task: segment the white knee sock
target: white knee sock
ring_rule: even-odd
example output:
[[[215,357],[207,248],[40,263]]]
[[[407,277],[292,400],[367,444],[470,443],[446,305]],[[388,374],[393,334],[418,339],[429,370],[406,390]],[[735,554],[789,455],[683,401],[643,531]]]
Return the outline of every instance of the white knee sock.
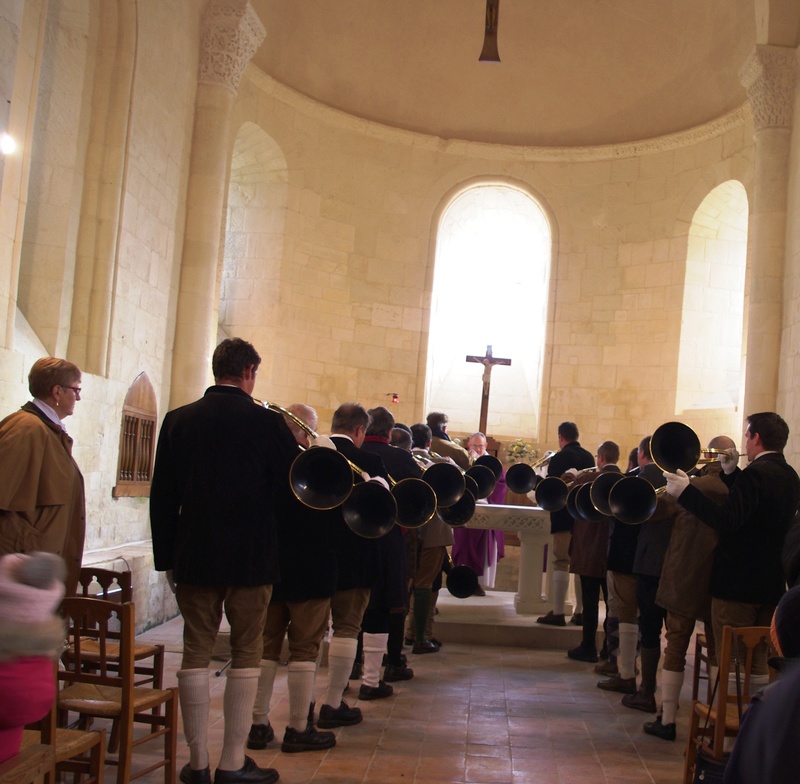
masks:
[[[278,666],[278,662],[270,660],[262,659],[260,663],[260,671],[252,718],[252,723],[264,725],[269,723],[269,712],[274,681]]]
[[[563,615],[565,611],[564,607],[569,586],[570,578],[569,572],[559,571],[554,571],[552,576],[553,590],[553,613],[557,615]]]
[[[354,638],[343,638],[334,636],[331,640],[328,653],[329,684],[323,703],[335,708],[339,707],[357,652],[358,640]]]
[[[684,682],[684,672],[678,672],[662,669],[661,678],[662,706],[662,724],[670,724],[675,723],[680,693]]]
[[[177,671],[179,699],[183,723],[184,737],[189,747],[190,757],[190,768],[197,770],[201,770],[209,766],[209,760],[207,742],[207,735],[210,697],[209,692],[209,673],[207,669],[186,669]]]
[[[619,654],[617,662],[620,677],[624,679],[629,679],[635,677],[635,669],[636,653],[639,631],[638,624],[619,623]]]
[[[373,634],[363,633],[363,640],[364,660],[362,684],[375,689],[379,685],[383,656],[387,649],[388,633],[378,634]]]
[[[288,685],[290,715],[288,726],[300,732],[305,731],[308,722],[309,706],[312,698],[316,668],[315,662],[289,662],[287,679]]]
[[[260,673],[260,668],[228,669],[223,700],[224,731],[223,745],[218,768],[224,771],[237,771],[243,767],[245,754],[244,749],[251,722]]]

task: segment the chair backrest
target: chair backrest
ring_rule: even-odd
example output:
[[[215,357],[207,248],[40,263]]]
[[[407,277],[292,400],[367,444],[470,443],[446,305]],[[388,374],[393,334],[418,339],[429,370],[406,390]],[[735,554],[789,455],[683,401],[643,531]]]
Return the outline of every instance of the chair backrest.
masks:
[[[109,600],[125,603],[133,601],[132,575],[130,571],[117,571],[92,567],[81,567],[79,575],[78,589],[77,593],[81,596]]]
[[[749,705],[752,696],[764,683],[753,683],[753,665],[756,660],[766,662],[767,657],[774,655],[769,626],[738,627],[724,626],[721,647],[718,657],[719,669],[719,683],[717,689],[715,703],[717,719],[714,729],[713,742],[714,748],[722,748],[725,734],[725,718],[735,707],[737,714],[743,713]],[[769,680],[773,679],[775,672],[769,669]]]
[[[133,647],[134,643],[134,622],[135,608],[132,602],[120,604],[111,601],[82,597],[70,597],[63,600],[62,609],[67,625],[67,648],[64,656],[65,668],[58,671],[58,678],[67,684],[83,683],[116,686],[128,691],[133,687],[134,671]],[[109,643],[116,644],[109,651]],[[93,641],[91,646],[86,645],[86,641]]]

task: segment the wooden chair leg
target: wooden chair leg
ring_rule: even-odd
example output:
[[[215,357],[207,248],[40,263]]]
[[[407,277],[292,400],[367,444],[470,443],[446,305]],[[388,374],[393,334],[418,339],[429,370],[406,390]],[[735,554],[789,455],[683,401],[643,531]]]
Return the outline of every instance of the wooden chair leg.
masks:
[[[164,770],[164,780],[165,784],[172,784],[176,781],[177,771],[176,759],[177,755],[178,700],[178,694],[177,689],[172,689],[173,697],[165,706],[165,726],[168,731],[164,734],[164,751],[166,763]]]
[[[699,719],[694,709],[694,700],[691,707],[690,724],[687,736],[687,742],[685,754],[683,784],[693,784],[697,739],[697,734],[699,727]]]

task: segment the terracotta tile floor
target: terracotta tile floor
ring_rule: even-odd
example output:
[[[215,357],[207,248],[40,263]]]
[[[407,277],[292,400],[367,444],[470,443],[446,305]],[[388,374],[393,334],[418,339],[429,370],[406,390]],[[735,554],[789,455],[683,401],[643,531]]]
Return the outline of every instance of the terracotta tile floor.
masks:
[[[261,766],[278,768],[283,784],[359,784],[441,784],[454,782],[520,784],[645,784],[678,784],[681,780],[691,682],[691,656],[679,712],[678,741],[670,743],[643,734],[641,724],[652,717],[620,706],[620,695],[597,690],[593,665],[570,661],[562,651],[447,643],[438,654],[407,657],[416,674],[413,680],[397,684],[392,698],[359,704],[365,714],[363,724],[336,730],[338,745],[329,751],[294,754],[280,753],[279,743],[288,715],[285,668],[280,668],[275,688],[271,721],[279,738],[266,751],[250,752]],[[178,618],[146,633],[143,638],[167,644],[166,685],[175,685],[180,658],[182,625]],[[220,663],[211,663],[212,713],[209,735],[212,769],[218,759],[222,735],[221,701],[226,678],[213,675]],[[315,693],[320,696],[327,683],[327,669],[320,669]],[[189,759],[182,735],[178,743],[179,768]],[[147,783],[164,781],[158,771],[140,780]],[[105,781],[114,781],[112,769]]]

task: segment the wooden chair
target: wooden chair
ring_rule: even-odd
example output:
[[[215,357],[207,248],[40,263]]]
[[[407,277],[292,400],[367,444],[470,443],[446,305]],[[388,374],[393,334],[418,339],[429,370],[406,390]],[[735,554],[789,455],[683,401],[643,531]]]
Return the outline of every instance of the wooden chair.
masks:
[[[132,575],[130,571],[117,571],[84,566],[80,571],[77,594],[81,596],[125,603],[133,601]],[[164,646],[159,644],[146,644],[137,642],[134,646],[135,674],[145,676],[136,681],[136,686],[152,683],[154,688],[161,689],[163,682],[164,656]],[[152,663],[148,665],[142,663],[151,659]],[[109,653],[113,658],[114,652],[110,647]],[[89,643],[87,643],[86,652],[90,651]]]
[[[65,684],[58,695],[57,705],[60,712],[78,714],[83,727],[88,727],[94,719],[108,719],[118,727],[119,751],[116,759],[107,759],[106,764],[117,766],[117,784],[124,784],[163,766],[165,784],[174,784],[176,776],[176,752],[178,703],[177,689],[159,689],[134,685],[134,605],[130,603],[119,604],[105,600],[82,597],[66,598],[61,606],[67,622],[67,649],[64,655],[65,669],[58,670],[58,677]],[[132,767],[133,750],[142,744],[163,737],[163,758],[134,771]],[[148,731],[142,731],[139,725],[145,725]],[[134,737],[134,726],[140,729]]]
[[[54,750],[52,746],[40,744],[36,744],[23,749],[16,755],[0,764],[0,784],[42,784],[47,776],[54,777],[55,771]]]
[[[684,784],[693,784],[695,760],[699,747],[708,755],[716,759],[722,759],[725,752],[725,738],[735,737],[739,732],[740,718],[750,703],[752,694],[760,685],[752,690],[752,670],[754,654],[758,646],[765,646],[769,656],[774,654],[770,639],[770,628],[765,626],[739,627],[724,626],[721,649],[718,653],[719,681],[711,704],[693,699],[684,765]],[[733,660],[733,651],[738,651],[739,669],[738,680],[736,676],[736,666]],[[770,669],[769,676],[770,680],[774,679],[775,672]]]
[[[710,701],[711,693],[711,683],[709,675],[709,666],[708,643],[706,635],[702,632],[698,632],[695,637],[694,662],[692,684],[692,702],[698,699],[700,679],[707,680],[706,698],[706,702]]]
[[[75,729],[61,728],[57,727],[57,709],[54,703],[47,715],[37,723],[30,725],[23,731],[22,746],[23,750],[39,744],[46,744],[53,747],[55,755],[55,773],[74,772],[76,781],[82,781],[86,784],[102,784],[105,765],[105,730],[87,731]],[[53,677],[57,684],[57,663],[54,663]],[[55,784],[55,776],[48,776],[49,784]],[[88,779],[82,779],[82,774],[88,774]]]

